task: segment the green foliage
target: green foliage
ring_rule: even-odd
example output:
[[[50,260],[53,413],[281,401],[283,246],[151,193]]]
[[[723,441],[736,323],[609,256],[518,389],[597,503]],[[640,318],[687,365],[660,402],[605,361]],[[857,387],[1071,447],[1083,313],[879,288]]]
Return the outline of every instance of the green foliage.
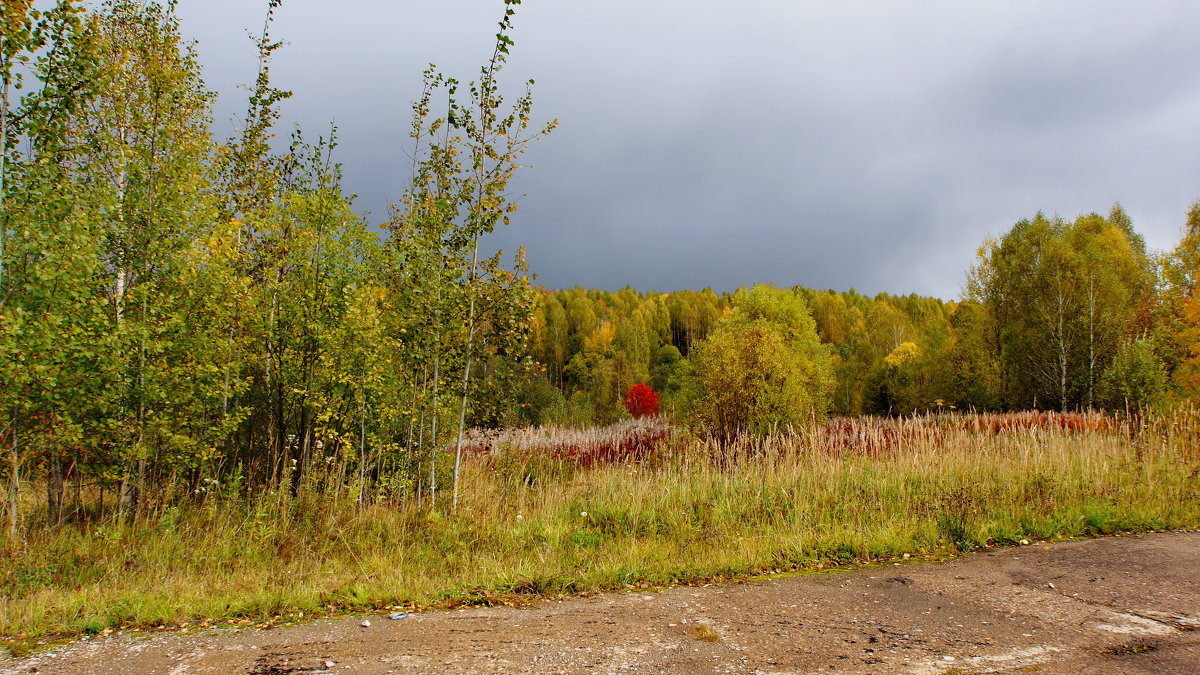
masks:
[[[1155,354],[1152,345],[1144,340],[1125,343],[1121,346],[1097,387],[1097,403],[1102,408],[1118,411],[1131,409],[1136,410],[1157,405],[1164,399],[1168,380],[1162,364]]]
[[[727,443],[743,434],[761,437],[782,430],[808,428],[824,418],[833,386],[832,365],[828,350],[819,342],[812,317],[803,297],[790,290],[761,285],[739,291],[731,302],[733,310],[704,341],[695,346],[696,391],[691,420],[697,427]]]
[[[1041,215],[1019,222],[999,240],[985,244],[967,285],[972,299],[982,302],[991,319],[992,338],[999,354],[1004,404],[1010,408],[1048,407],[1066,410],[1077,407],[1090,408],[1096,404],[1096,388],[1130,330],[1136,306],[1147,299],[1152,285],[1150,266],[1140,239],[1132,231],[1122,211],[1116,206],[1108,218],[1093,214],[1082,216],[1071,223]]]
[[[952,337],[945,356],[949,368],[947,389],[944,396],[947,404],[963,410],[994,411],[1000,408],[999,396],[1001,391],[1000,366],[991,337],[991,318],[982,304],[976,301],[966,300],[956,305],[950,319]]]
[[[74,155],[67,122],[86,105],[93,93],[89,87],[76,85],[93,74],[97,60],[81,10],[64,1],[42,13],[23,3],[4,3],[2,142],[0,146],[0,350],[0,415],[0,433],[8,460],[2,469],[7,489],[8,532],[15,534],[19,528],[18,497],[24,471],[45,455],[79,443],[89,411],[103,410],[104,397],[96,397],[95,373],[102,373],[111,348],[103,331],[103,304],[93,289],[102,264],[102,230],[96,214],[77,207],[90,193],[71,173]]]
[[[211,138],[212,95],[204,85],[194,47],[182,40],[174,4],[110,0],[91,7],[64,1],[43,12],[20,3],[4,2],[2,153],[0,176],[0,404],[10,532],[20,528],[19,495],[25,476],[44,472],[50,524],[87,516],[88,504],[63,505],[69,487],[96,486],[128,517],[146,517],[184,495],[203,501],[222,494],[286,488],[296,498],[311,489],[346,491],[363,500],[431,493],[448,472],[444,450],[458,399],[462,416],[498,423],[509,398],[505,385],[523,372],[526,335],[535,300],[522,254],[480,258],[477,242],[517,208],[505,195],[526,144],[550,128],[530,132],[532,99],[529,89],[507,106],[496,77],[513,41],[507,36],[517,2],[507,0],[492,59],[462,106],[453,100],[458,82],[430,72],[427,95],[414,110],[414,180],[384,237],[369,229],[343,191],[340,166],[333,160],[337,131],[312,143],[296,130],[286,151],[273,150],[274,125],[289,94],[271,85],[270,60],[282,44],[269,34],[280,0],[267,0],[265,28],[257,41],[258,67],[240,136],[220,144]],[[432,116],[432,95],[449,94],[445,116]]]
[[[685,360],[679,350],[673,345],[664,345],[655,350],[650,370],[651,383],[655,390],[665,395],[671,395],[681,390],[691,374],[691,365],[689,361]]]

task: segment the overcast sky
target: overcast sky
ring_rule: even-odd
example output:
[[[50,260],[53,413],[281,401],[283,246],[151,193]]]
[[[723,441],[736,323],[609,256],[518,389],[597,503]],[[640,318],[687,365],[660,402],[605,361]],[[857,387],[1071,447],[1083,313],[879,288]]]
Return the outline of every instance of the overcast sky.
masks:
[[[1039,211],[1070,217],[1123,203],[1153,248],[1171,248],[1178,242],[1188,205],[1200,197],[1200,4],[1191,0],[1140,2],[1097,0],[918,1],[816,2],[797,0],[525,0],[514,20],[516,46],[503,77],[513,85],[535,77],[536,116],[561,120],[559,131],[533,147],[518,186],[521,208],[511,227],[494,236],[495,246],[528,245],[530,265],[547,287],[583,286],[667,291],[708,286],[720,291],[755,282],[956,297],[980,241]],[[278,53],[273,73],[277,86],[296,91],[284,109],[285,121],[316,135],[337,122],[348,188],[377,224],[408,181],[410,102],[419,92],[421,70],[431,61],[459,79],[471,79],[488,56],[503,6],[501,0],[285,0],[273,32],[290,44]],[[249,32],[260,28],[266,0],[181,0],[184,33],[197,40],[209,87],[220,93],[217,133],[230,134],[256,65]]]

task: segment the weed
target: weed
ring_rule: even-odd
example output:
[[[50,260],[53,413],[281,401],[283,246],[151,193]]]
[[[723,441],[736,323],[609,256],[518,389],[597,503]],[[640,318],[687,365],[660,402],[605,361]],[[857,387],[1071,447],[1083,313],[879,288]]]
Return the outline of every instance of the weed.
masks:
[[[1157,649],[1156,645],[1152,643],[1141,641],[1116,646],[1105,649],[1103,653],[1115,656],[1123,656],[1141,654],[1151,652]]]
[[[592,532],[577,531],[572,534],[572,539],[576,546],[588,548],[597,548],[603,541],[603,534]]]
[[[693,630],[693,636],[698,640],[706,642],[715,642],[719,641],[720,637],[716,630],[707,624],[702,623],[695,626]]]
[[[93,615],[84,618],[79,627],[80,632],[86,635],[94,635],[98,634],[105,629],[109,627],[109,621],[105,618]]]

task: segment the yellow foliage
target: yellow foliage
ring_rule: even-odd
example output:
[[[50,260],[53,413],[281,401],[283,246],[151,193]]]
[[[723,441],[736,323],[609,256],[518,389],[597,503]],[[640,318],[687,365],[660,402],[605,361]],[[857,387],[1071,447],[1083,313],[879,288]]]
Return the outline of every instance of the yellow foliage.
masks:
[[[584,348],[586,352],[600,354],[605,354],[611,351],[615,335],[615,330],[610,321],[605,320],[589,335],[584,339]]]
[[[1184,299],[1182,306],[1182,324],[1178,339],[1185,347],[1184,357],[1174,375],[1175,382],[1184,396],[1191,398],[1200,398],[1200,297],[1194,294]]]
[[[889,368],[898,368],[920,357],[921,351],[917,344],[910,342],[903,342],[887,356],[883,359]]]

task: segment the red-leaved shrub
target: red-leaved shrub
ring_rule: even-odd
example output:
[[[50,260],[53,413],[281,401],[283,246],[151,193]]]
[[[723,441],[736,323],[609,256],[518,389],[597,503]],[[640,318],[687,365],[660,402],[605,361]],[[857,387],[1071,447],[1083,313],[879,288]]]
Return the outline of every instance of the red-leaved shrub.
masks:
[[[658,395],[648,384],[640,383],[631,388],[626,396],[624,404],[629,413],[636,418],[658,414],[660,407]]]

